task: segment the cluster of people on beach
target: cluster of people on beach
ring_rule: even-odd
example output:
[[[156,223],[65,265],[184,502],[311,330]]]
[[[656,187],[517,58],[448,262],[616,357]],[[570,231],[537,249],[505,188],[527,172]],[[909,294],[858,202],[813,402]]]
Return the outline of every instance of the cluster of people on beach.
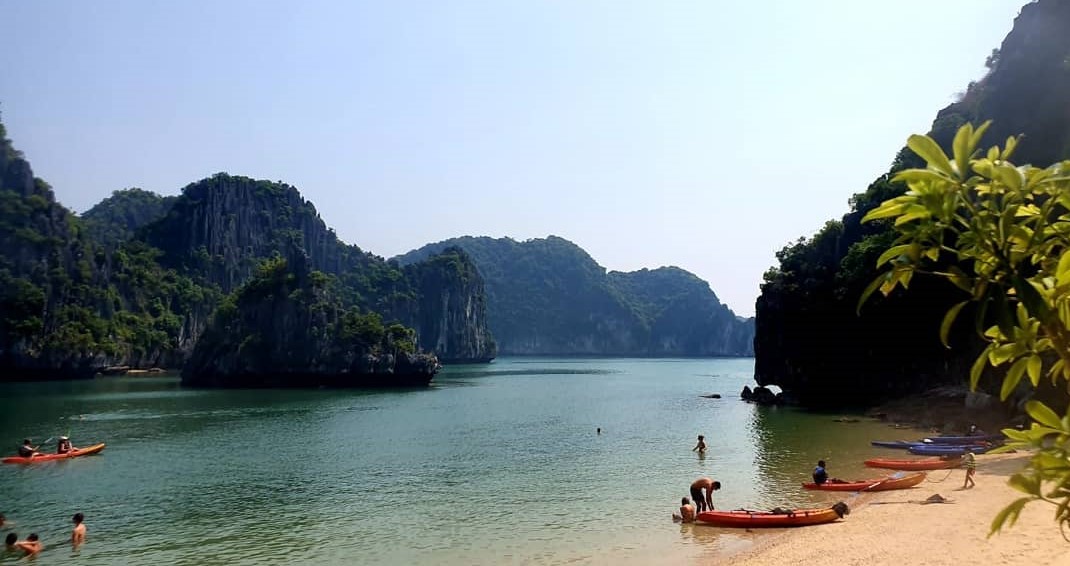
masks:
[[[682,497],[679,512],[673,514],[673,520],[688,523],[696,521],[698,513],[714,510],[712,498],[712,492],[721,489],[721,483],[706,477],[701,477],[692,482],[689,489],[691,500],[687,497]],[[705,454],[707,447],[703,435],[698,435],[697,445],[691,450],[701,456]]]
[[[16,532],[9,532],[5,537],[5,554],[20,554],[25,557],[34,556],[43,550],[44,546],[37,533],[32,533],[20,541]],[[76,548],[86,540],[86,527],[83,514],[79,512],[73,515],[72,520],[74,525],[70,539],[71,544]],[[13,525],[4,515],[0,513],[0,529],[8,529]]]
[[[681,498],[681,505],[678,512],[673,514],[674,521],[688,523],[696,521],[698,514],[705,511],[713,511],[712,492],[721,489],[721,483],[705,476],[693,481],[690,487],[691,500],[687,497]],[[975,486],[974,477],[976,470],[976,461],[974,452],[968,448],[961,458],[963,467],[966,473],[962,489],[968,489]],[[830,477],[824,460],[819,460],[811,475],[814,483],[820,485],[828,483],[848,483],[844,480]],[[691,450],[702,456],[706,453],[707,447],[703,435],[698,435],[696,446]],[[975,425],[970,425],[968,436],[982,436],[986,433]]]

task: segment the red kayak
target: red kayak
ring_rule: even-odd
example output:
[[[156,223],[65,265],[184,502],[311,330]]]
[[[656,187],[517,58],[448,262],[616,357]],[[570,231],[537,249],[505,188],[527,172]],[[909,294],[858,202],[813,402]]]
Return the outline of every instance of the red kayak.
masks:
[[[105,447],[105,443],[101,443],[87,447],[74,450],[65,454],[40,454],[29,458],[17,456],[3,458],[0,462],[7,464],[31,464],[49,461],[61,460],[94,454],[101,452]]]
[[[910,488],[922,482],[927,475],[923,472],[908,475],[896,474],[883,478],[849,482],[828,482],[823,484],[807,483],[803,484],[804,489],[834,491],[879,491]]]
[[[698,513],[696,520],[700,524],[722,527],[745,528],[772,528],[805,526],[829,523],[837,520],[849,513],[849,508],[845,503],[839,502],[830,508],[799,510],[782,512],[778,511],[766,512],[741,510],[735,511],[709,511]]]
[[[897,470],[916,471],[950,469],[959,467],[962,463],[962,458],[952,458],[948,459],[940,458],[916,459],[894,459],[876,458],[867,460],[863,463],[868,467],[891,469]]]

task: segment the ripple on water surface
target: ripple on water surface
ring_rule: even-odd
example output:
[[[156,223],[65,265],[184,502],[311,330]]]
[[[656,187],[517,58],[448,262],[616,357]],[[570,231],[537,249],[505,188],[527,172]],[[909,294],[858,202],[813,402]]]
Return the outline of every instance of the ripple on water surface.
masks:
[[[48,546],[36,565],[69,563],[73,553],[64,545],[71,513],[86,512],[90,541],[76,553],[79,564],[201,564],[386,563],[463,564],[607,562],[641,564],[670,557],[684,559],[746,546],[754,535],[672,523],[667,518],[696,476],[709,475],[725,483],[714,499],[720,508],[826,504],[829,494],[810,494],[798,488],[818,458],[825,458],[836,475],[861,474],[860,457],[872,454],[867,442],[885,430],[865,423],[833,424],[828,416],[760,409],[730,398],[751,380],[751,360],[519,360],[447,368],[429,389],[383,391],[210,391],[181,389],[174,378],[109,378],[89,382],[0,385],[0,415],[10,438],[42,438],[70,432],[76,444],[108,442],[102,455],[40,465],[0,467],[0,501],[21,534],[38,531]],[[690,451],[697,434],[705,434],[711,451],[703,458]],[[723,393],[723,399],[700,398],[708,393]]]

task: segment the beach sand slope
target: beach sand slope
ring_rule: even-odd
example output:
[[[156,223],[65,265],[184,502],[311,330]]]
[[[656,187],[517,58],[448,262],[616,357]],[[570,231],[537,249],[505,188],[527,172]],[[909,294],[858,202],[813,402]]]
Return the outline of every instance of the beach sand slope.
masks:
[[[798,566],[802,564],[960,566],[964,564],[1004,565],[1070,565],[1070,545],[1060,533],[1058,524],[1053,520],[1055,507],[1048,504],[1034,502],[1026,507],[1015,526],[987,539],[990,522],[1002,508],[1021,495],[1006,484],[1008,477],[1021,470],[1029,455],[1019,454],[979,456],[975,489],[961,490],[965,470],[930,472],[927,481],[912,489],[868,494],[854,500],[857,507],[845,520],[832,524],[779,532],[757,541],[753,548],[741,554],[713,559],[708,564],[731,564],[735,566]],[[921,505],[917,503],[934,494],[950,499],[950,503]]]

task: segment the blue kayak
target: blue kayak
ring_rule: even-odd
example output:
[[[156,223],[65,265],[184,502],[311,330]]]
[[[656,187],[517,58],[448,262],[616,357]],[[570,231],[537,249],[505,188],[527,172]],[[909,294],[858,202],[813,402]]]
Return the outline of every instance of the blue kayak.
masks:
[[[871,441],[871,444],[878,447],[900,449],[908,449],[912,446],[922,444],[918,441]]]
[[[964,445],[987,442],[991,442],[1003,440],[1003,435],[987,435],[985,436],[938,436],[925,438],[923,441],[927,443],[946,445]]]
[[[993,446],[967,445],[926,445],[914,445],[908,448],[909,452],[916,455],[939,456],[960,456],[964,454],[969,450],[976,454],[981,454],[995,447]]]

